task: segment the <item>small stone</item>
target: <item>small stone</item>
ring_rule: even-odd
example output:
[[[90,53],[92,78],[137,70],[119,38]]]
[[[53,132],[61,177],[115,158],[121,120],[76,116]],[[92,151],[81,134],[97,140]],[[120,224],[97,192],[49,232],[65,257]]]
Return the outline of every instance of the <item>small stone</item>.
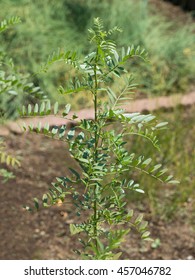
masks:
[[[74,223],[74,220],[72,219],[68,219],[70,220],[66,220],[66,224],[70,224]]]
[[[193,256],[189,255],[187,258],[187,260],[193,260],[194,259]]]
[[[9,129],[8,128],[4,126],[0,126],[0,136],[3,136],[4,137],[9,135]]]
[[[22,134],[23,132],[21,128],[17,122],[10,122],[12,121],[9,122],[6,124],[8,129],[11,130],[9,131],[15,134]]]

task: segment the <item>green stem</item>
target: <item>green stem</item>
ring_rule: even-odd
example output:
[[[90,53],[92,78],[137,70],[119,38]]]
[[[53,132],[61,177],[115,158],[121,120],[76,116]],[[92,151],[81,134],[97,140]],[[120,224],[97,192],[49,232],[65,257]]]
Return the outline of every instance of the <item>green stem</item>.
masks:
[[[98,86],[97,75],[97,63],[98,55],[98,51],[97,49],[96,55],[96,59],[94,67],[94,79],[95,83],[94,94],[94,111],[95,129],[95,144],[94,157],[94,161],[97,162],[97,156],[98,138],[98,134],[97,121],[98,117],[97,106],[97,90]],[[98,250],[97,233],[97,185],[95,185],[94,188],[94,236],[96,240],[95,240],[97,252]]]

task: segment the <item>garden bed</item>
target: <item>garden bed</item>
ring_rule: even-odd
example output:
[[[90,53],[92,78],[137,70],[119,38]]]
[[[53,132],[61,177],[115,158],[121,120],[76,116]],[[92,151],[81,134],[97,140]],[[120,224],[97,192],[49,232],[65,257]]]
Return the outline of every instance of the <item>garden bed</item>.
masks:
[[[43,192],[47,191],[50,184],[56,176],[64,175],[66,172],[66,163],[71,164],[71,159],[66,151],[64,143],[43,138],[37,135],[27,134],[20,136],[16,136],[11,134],[5,138],[10,151],[17,151],[17,155],[21,157],[22,167],[16,171],[16,178],[0,185],[0,200],[0,259],[72,259],[79,258],[71,250],[78,247],[77,241],[69,234],[69,224],[75,221],[75,214],[72,205],[66,202],[62,205],[43,210],[34,214],[31,214],[23,210],[22,205],[27,203],[31,203],[33,197],[41,197]],[[149,222],[152,238],[153,236],[155,242],[151,243],[140,241],[139,235],[132,232],[122,248],[123,252],[123,258],[128,259],[195,259],[195,236],[193,226],[187,218],[192,216],[192,209],[190,201],[183,206],[184,212],[179,214],[172,220],[161,219],[161,217],[152,215],[147,202],[132,202],[130,206],[137,211],[146,213],[145,217]]]

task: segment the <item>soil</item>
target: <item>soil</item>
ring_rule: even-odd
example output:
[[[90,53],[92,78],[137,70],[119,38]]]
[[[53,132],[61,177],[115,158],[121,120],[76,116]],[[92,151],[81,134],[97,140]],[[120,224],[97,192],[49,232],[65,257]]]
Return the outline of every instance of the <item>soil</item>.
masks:
[[[194,22],[194,19],[191,12],[187,12],[183,10],[181,6],[175,5],[174,6],[171,2],[164,0],[149,0],[148,2],[152,8],[153,7],[154,7],[153,10],[154,13],[160,13],[168,19],[171,20],[175,21],[175,23],[182,24],[182,23],[186,24],[186,23],[190,24],[190,23]]]
[[[67,203],[49,208],[43,209],[33,214],[23,210],[23,204],[31,204],[33,197],[42,197],[43,193],[47,191],[52,181],[54,181],[56,176],[61,176],[67,174],[67,165],[73,165],[72,159],[68,156],[67,149],[63,142],[44,138],[38,135],[30,134],[18,135],[10,134],[5,138],[9,152],[17,151],[17,156],[21,157],[22,166],[15,171],[16,178],[0,185],[0,248],[0,259],[4,260],[15,259],[13,260],[38,259],[76,259],[79,257],[71,250],[78,247],[78,242],[74,237],[70,236],[69,229],[69,224],[75,222],[75,215],[74,210],[71,204]],[[177,219],[170,221],[164,220],[151,214],[147,203],[137,206],[135,203],[130,206],[137,211],[146,213],[145,217],[149,222],[149,226],[154,243],[141,241],[137,233],[131,232],[131,233],[122,248],[123,253],[122,258],[125,259],[195,259],[195,231],[187,218],[190,214],[186,212],[189,209],[184,209],[185,215],[177,215]],[[160,244],[157,243],[159,238]]]

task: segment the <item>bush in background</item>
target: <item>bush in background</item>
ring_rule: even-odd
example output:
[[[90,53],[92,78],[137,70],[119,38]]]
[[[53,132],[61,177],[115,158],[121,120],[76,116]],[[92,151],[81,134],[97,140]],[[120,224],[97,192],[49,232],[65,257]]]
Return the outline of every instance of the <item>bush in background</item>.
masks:
[[[129,70],[137,74],[138,81],[141,83],[141,92],[162,95],[169,94],[175,92],[183,92],[189,89],[194,83],[195,59],[194,47],[195,45],[194,24],[190,23],[183,24],[179,24],[178,21],[173,22],[169,22],[159,14],[155,13],[149,4],[145,1],[124,0],[122,6],[119,0],[95,1],[71,0],[57,1],[51,0],[39,1],[19,0],[15,1],[9,0],[1,4],[0,16],[13,13],[21,16],[23,23],[13,30],[9,30],[4,36],[2,43],[4,49],[7,48],[8,52],[12,55],[16,64],[24,72],[36,73],[39,69],[36,67],[43,61],[45,61],[47,54],[53,52],[58,47],[63,50],[72,49],[78,45],[78,52],[84,55],[90,50],[90,46],[83,39],[87,33],[87,30],[91,23],[93,17],[99,16],[104,19],[106,28],[116,25],[120,26],[124,31],[122,35],[117,35],[115,39],[119,41],[121,45],[134,43],[142,46],[150,50],[150,58],[151,64],[147,65],[143,64],[139,65],[134,61],[129,64]],[[56,99],[56,94],[55,87],[64,80],[75,73],[69,73],[68,69],[61,65],[54,65],[48,74],[46,79],[41,76],[36,81],[38,86],[46,90],[53,99]],[[87,98],[83,99],[79,94],[75,98],[75,108],[80,107],[88,102]]]

